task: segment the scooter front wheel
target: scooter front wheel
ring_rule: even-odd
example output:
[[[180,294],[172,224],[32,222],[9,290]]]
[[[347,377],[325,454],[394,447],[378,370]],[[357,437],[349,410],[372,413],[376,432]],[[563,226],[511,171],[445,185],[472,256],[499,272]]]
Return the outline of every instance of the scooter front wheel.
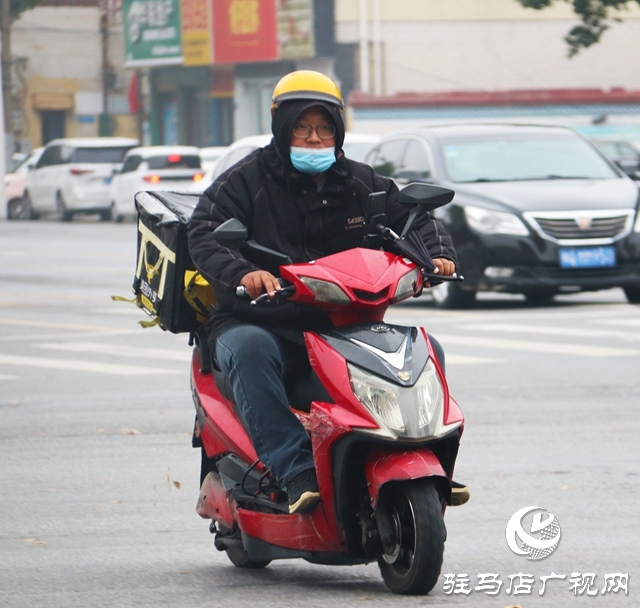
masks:
[[[387,587],[394,593],[401,594],[422,595],[431,591],[436,584],[442,567],[445,540],[446,534],[440,497],[435,485],[429,479],[419,479],[396,484],[384,488],[379,505],[380,513],[376,515],[380,526],[383,540],[384,552],[378,559],[379,568]]]

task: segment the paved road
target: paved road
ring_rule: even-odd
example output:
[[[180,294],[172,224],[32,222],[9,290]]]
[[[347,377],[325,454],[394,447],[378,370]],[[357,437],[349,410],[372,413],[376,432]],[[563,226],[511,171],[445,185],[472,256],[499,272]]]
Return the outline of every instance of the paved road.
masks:
[[[0,607],[248,606],[262,604],[292,607],[361,606],[363,602],[387,606],[463,605],[468,606],[636,606],[640,572],[638,515],[639,511],[640,307],[629,306],[619,290],[565,297],[547,308],[532,308],[516,297],[483,297],[475,311],[439,312],[425,298],[397,308],[388,320],[426,325],[447,349],[450,386],[468,418],[456,476],[473,487],[471,503],[447,512],[448,537],[443,574],[468,575],[472,590],[480,573],[498,573],[505,584],[496,598],[481,592],[446,594],[442,581],[427,598],[399,598],[387,592],[374,565],[346,568],[314,566],[302,561],[281,561],[260,572],[238,571],[214,547],[205,522],[195,515],[199,456],[189,445],[193,413],[188,384],[189,349],[184,338],[135,325],[143,315],[130,305],[110,302],[110,294],[128,295],[135,259],[135,226],[77,222],[0,223]],[[532,563],[510,553],[505,541],[505,525],[515,510],[530,505],[541,505],[556,515],[563,532],[559,549],[547,560]],[[629,573],[629,592],[576,598],[570,590],[571,573],[594,573],[600,590],[606,573]],[[522,573],[537,577],[529,595],[506,594],[509,576]],[[539,597],[540,577],[554,573],[568,578],[550,581],[546,595]]]

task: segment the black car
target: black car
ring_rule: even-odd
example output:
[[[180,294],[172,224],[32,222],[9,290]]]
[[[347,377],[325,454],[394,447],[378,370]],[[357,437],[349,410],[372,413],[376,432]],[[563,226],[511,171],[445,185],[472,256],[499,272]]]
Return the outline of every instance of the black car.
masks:
[[[592,138],[593,143],[626,174],[633,179],[640,180],[640,152],[633,145],[626,141],[613,139],[600,139]]]
[[[465,276],[464,283],[445,283],[432,290],[436,303],[446,308],[471,306],[478,291],[497,291],[523,294],[531,301],[544,302],[561,293],[622,287],[630,302],[640,303],[640,219],[638,215],[639,187],[586,139],[567,128],[517,125],[472,125],[468,124],[407,129],[389,134],[367,155],[367,161],[377,172],[393,178],[400,185],[412,182],[436,183],[457,191],[453,202],[436,212],[452,236],[459,255],[459,272]]]

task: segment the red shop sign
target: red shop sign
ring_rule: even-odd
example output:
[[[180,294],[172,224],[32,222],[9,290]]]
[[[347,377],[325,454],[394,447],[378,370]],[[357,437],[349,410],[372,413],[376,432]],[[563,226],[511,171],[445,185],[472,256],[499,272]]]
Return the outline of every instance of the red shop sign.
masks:
[[[279,58],[277,5],[277,0],[212,0],[213,12],[214,63],[229,63],[276,60]]]

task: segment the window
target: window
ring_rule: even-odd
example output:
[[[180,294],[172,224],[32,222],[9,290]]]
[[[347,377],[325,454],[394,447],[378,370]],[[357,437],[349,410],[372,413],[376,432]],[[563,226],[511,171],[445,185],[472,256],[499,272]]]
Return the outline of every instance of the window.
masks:
[[[61,146],[55,145],[47,148],[43,153],[38,162],[36,166],[37,169],[49,166],[55,165],[62,164],[61,153]]]
[[[425,145],[422,141],[414,140],[410,140],[405,153],[402,169],[408,179],[416,180],[428,178],[431,174],[429,161]]]
[[[132,146],[127,147],[111,147],[97,148],[81,147],[74,150],[72,157],[72,162],[77,163],[120,163],[126,153]]]
[[[190,155],[171,154],[152,157],[146,159],[148,169],[154,170],[169,169],[197,169],[201,167],[199,155]]]
[[[384,143],[377,147],[373,154],[371,165],[377,173],[384,176],[393,177],[396,171],[401,165],[401,160],[407,145],[407,140],[403,139],[396,139]]]
[[[488,134],[488,135],[451,138],[441,142],[446,169],[452,181],[460,183],[565,179],[609,179],[619,177],[591,146],[576,136],[560,134],[528,135],[515,135]]]
[[[140,155],[131,155],[125,159],[123,166],[120,173],[125,173],[132,172],[136,170],[140,164],[142,159]]]

